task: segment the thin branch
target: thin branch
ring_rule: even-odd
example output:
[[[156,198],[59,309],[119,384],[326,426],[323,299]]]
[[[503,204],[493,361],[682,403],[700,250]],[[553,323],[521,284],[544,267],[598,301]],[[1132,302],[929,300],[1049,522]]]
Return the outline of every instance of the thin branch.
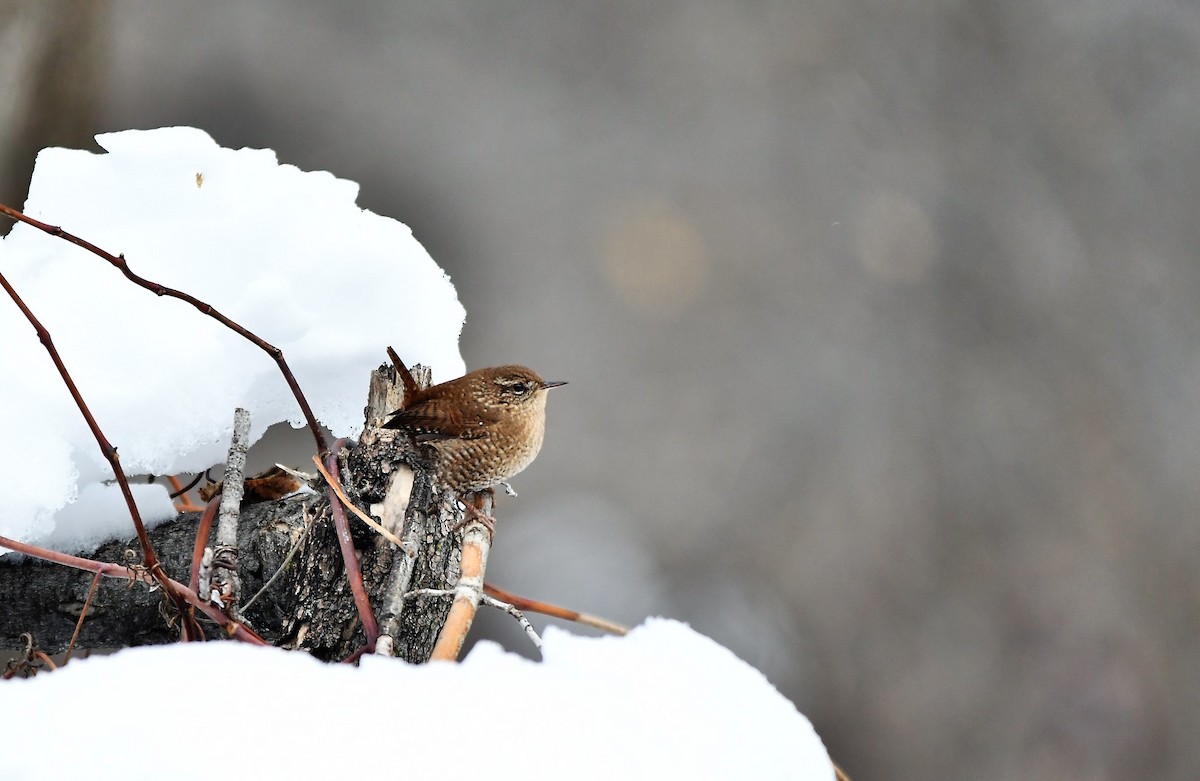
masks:
[[[480,600],[484,604],[502,610],[517,620],[535,647],[540,651],[542,647],[542,642],[540,637],[523,612],[513,605],[490,596],[485,593]]]
[[[627,627],[607,619],[524,597],[507,591],[485,582],[484,593],[524,610],[594,627],[618,636],[626,635],[629,631]]]
[[[244,489],[244,481],[250,424],[249,411],[239,407],[235,411],[231,442],[225,468],[217,527],[216,544],[213,560],[216,575],[212,583],[213,589],[220,594],[220,601],[232,617],[239,617],[237,603],[240,597],[241,585],[238,570],[237,532]]]
[[[26,678],[35,676],[43,667],[48,668],[51,672],[59,668],[47,654],[35,645],[35,638],[30,632],[22,633],[21,637],[25,644],[25,648],[20,659],[14,659],[9,661],[3,674],[0,678],[7,680],[15,677],[18,672],[22,673]]]
[[[185,486],[183,486],[176,475],[170,475],[168,479],[172,484],[174,491],[169,494],[169,498],[173,500],[182,496],[184,501],[190,504],[190,500],[185,494],[197,485],[204,477],[203,473],[197,475]]]
[[[125,500],[136,530],[146,567],[176,602],[181,612],[185,609],[183,604],[167,585],[168,577],[162,570],[134,500],[128,480],[120,464],[117,450],[106,438],[80,393],[54,345],[49,333],[31,311],[5,277],[0,273],[0,284],[6,291],[34,329],[54,364],[98,444],[103,455],[110,464]]]
[[[221,626],[228,637],[257,645],[270,645],[263,638],[240,621],[232,619],[211,605],[201,601],[197,595],[190,592],[181,583],[171,580],[173,587],[179,589],[187,601]]]
[[[167,478],[173,489],[168,497],[173,501],[180,497],[179,503],[175,505],[176,512],[192,512],[201,511],[203,508],[194,504],[186,493],[189,489],[197,484],[202,477],[198,475],[188,486],[184,487],[176,475],[169,475]]]
[[[248,411],[240,407],[235,409],[234,422],[223,481],[223,487],[218,518],[216,542],[218,546],[231,546],[237,548],[237,528],[240,515],[240,507],[244,491],[244,480],[250,423],[250,416]]]
[[[123,578],[153,585],[152,581],[143,569],[137,570],[125,565],[96,561],[39,547],[0,536],[0,547],[15,551],[35,558],[94,573],[98,572],[106,577]]]
[[[128,279],[139,286],[159,296],[173,297],[191,305],[203,314],[213,318],[228,328],[254,344],[273,358],[282,373],[298,404],[313,435],[319,453],[325,453],[328,449],[326,441],[306,399],[301,390],[284,357],[282,350],[270,344],[206,303],[186,293],[172,289],[139,276],[130,269],[123,255],[116,256],[58,227],[36,220],[4,204],[0,204],[0,213],[76,245],[98,256],[118,269]]]
[[[362,577],[361,569],[353,543],[344,509],[333,488],[333,484],[340,484],[340,470],[338,464],[338,454],[345,442],[344,438],[335,442],[326,462],[326,468],[334,479],[329,484],[327,495],[334,522],[335,531],[355,605],[361,621],[366,640],[364,648],[355,653],[354,659],[364,651],[368,652],[374,649],[378,638],[378,625],[372,610]]]
[[[51,671],[57,670],[58,666],[53,661],[45,652],[39,649],[33,650],[33,655],[43,662]]]
[[[89,591],[73,633],[65,653],[63,661],[64,665],[69,661],[83,624],[89,610],[99,583],[103,573],[97,571],[92,581]]]
[[[320,457],[314,456],[313,460],[319,473],[326,479],[327,483],[342,503],[347,508],[366,524],[386,539],[399,547],[403,547],[402,540],[352,503],[346,496],[339,482],[333,479],[329,472],[321,462]]]
[[[453,589],[420,588],[411,590],[404,595],[406,599],[421,597],[431,598],[436,597],[441,597],[454,596],[458,593]]]
[[[295,542],[288,551],[283,561],[275,572],[252,597],[242,605],[242,612],[247,611],[259,597],[263,595],[279,578],[285,572],[306,538],[313,527],[312,519],[308,511],[307,504],[304,508],[305,527]]]
[[[542,646],[541,638],[521,610],[511,604],[492,597],[487,594],[482,594],[479,603],[502,610],[518,621],[534,645],[540,650]],[[458,589],[443,589],[424,588],[411,590],[404,595],[406,599],[411,598],[424,597],[428,598],[454,596],[458,595]]]
[[[199,585],[199,576],[204,553],[211,530],[213,521],[217,514],[222,494],[218,494],[208,501],[198,523],[193,552],[192,565],[189,582],[189,588],[191,592],[198,593]]]

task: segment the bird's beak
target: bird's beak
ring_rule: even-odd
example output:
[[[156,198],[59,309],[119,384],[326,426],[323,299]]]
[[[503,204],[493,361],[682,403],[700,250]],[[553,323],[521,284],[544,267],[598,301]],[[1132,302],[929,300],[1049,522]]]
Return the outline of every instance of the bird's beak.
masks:
[[[561,386],[568,383],[565,381],[547,381],[543,383],[543,387],[548,389],[549,388]]]

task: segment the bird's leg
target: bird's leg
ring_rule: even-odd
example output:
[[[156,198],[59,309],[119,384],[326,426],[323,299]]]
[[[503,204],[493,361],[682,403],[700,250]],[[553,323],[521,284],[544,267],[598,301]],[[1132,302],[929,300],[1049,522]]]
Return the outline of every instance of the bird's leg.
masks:
[[[496,519],[482,510],[483,500],[481,495],[485,492],[495,493],[491,488],[469,494],[469,500],[463,500],[464,512],[464,518],[452,527],[451,532],[457,532],[473,520],[476,520],[487,529],[490,537],[494,537]]]
[[[510,483],[502,481],[500,484],[504,487],[506,494],[511,497],[517,497],[518,495]]]

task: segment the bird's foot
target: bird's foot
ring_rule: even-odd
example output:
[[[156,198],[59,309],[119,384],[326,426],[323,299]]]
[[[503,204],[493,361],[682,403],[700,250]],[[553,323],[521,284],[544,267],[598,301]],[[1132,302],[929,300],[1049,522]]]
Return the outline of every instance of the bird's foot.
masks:
[[[451,528],[451,533],[458,532],[472,521],[478,521],[488,531],[489,537],[494,537],[496,519],[475,506],[470,502],[464,502],[463,505],[465,509],[463,518]]]

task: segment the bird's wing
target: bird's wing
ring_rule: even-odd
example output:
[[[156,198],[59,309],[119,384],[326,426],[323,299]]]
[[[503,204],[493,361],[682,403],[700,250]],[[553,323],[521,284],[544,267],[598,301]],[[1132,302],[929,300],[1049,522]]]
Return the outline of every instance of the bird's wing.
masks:
[[[464,415],[460,408],[452,417],[445,409],[446,405],[442,399],[430,399],[418,402],[410,407],[395,411],[383,427],[408,431],[415,435],[418,441],[434,441],[453,438],[468,439],[476,439],[485,435],[488,425],[497,422],[498,417],[486,410]]]

